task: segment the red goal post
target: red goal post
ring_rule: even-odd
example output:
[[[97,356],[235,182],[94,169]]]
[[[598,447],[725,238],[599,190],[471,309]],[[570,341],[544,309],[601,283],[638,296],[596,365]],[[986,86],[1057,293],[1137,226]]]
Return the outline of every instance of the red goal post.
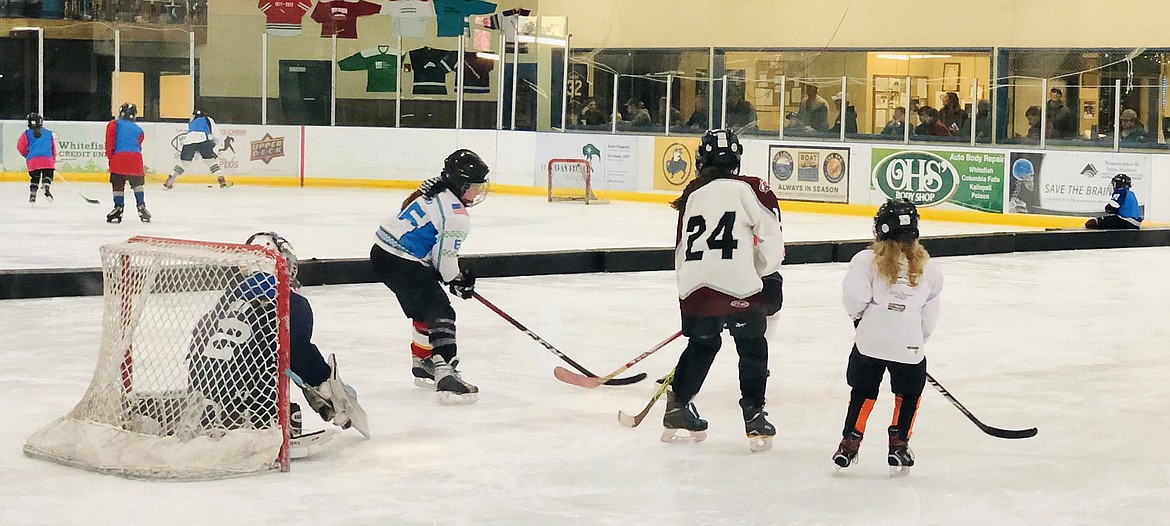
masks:
[[[27,441],[23,451],[29,456],[102,473],[147,480],[197,480],[216,479],[289,468],[289,386],[284,373],[289,367],[289,281],[287,264],[279,252],[260,246],[136,236],[125,242],[101,246],[104,296],[103,329],[95,372],[86,393],[72,411],[35,432]]]
[[[549,202],[560,201],[581,201],[587,204],[599,204],[609,202],[598,198],[593,191],[594,187],[592,176],[593,172],[591,163],[585,159],[555,158],[549,161],[546,166],[547,185],[548,191],[547,196]]]

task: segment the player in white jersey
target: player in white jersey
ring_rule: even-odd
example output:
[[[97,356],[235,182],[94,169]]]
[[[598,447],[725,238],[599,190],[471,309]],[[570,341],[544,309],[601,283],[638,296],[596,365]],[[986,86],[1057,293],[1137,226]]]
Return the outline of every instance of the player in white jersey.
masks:
[[[459,268],[458,253],[470,230],[470,218],[467,209],[481,202],[488,193],[488,167],[476,153],[460,148],[447,157],[440,177],[427,180],[405,200],[400,211],[380,223],[370,258],[378,278],[395,293],[405,315],[413,321],[413,371],[418,385],[433,386],[442,404],[474,403],[478,398],[478,388],[464,380],[456,368],[458,364],[456,340],[455,312],[441,285],[447,284],[452,294],[468,300],[474,292],[475,275]]]
[[[765,418],[764,404],[768,373],[767,317],[779,311],[782,303],[782,279],[778,271],[785,254],[778,201],[764,180],[739,175],[742,147],[734,133],[728,130],[710,130],[703,134],[696,157],[697,176],[671,205],[679,211],[675,260],[683,333],[690,341],[679,359],[668,395],[662,441],[673,441],[677,430],[687,430],[695,441],[704,440],[707,422],[699,417],[691,401],[699,391],[721,345],[723,328],[727,328],[733,337],[739,357],[740,405],[753,452],[769,449],[775,429]]]
[[[926,360],[923,346],[934,330],[940,311],[940,295],[943,285],[943,274],[919,242],[918,213],[915,206],[906,199],[888,201],[881,206],[874,218],[875,243],[852,258],[842,286],[844,307],[857,328],[854,345],[848,361],[847,380],[852,390],[841,443],[833,458],[835,463],[842,468],[855,464],[859,447],[865,432],[866,422],[876,400],[885,370],[889,370],[891,389],[896,397],[892,422],[888,429],[889,445],[888,462],[893,472],[901,472],[914,464],[914,456],[908,445],[921,394],[926,380]]]
[[[172,189],[178,177],[190,169],[194,157],[197,153],[208,167],[211,175],[216,175],[219,186],[225,188],[232,185],[222,175],[218,175],[220,165],[215,150],[215,146],[218,141],[218,129],[214,120],[200,110],[195,110],[188,124],[188,130],[182,137],[182,145],[180,149],[180,162],[174,166],[172,173],[163,184],[166,189]]]

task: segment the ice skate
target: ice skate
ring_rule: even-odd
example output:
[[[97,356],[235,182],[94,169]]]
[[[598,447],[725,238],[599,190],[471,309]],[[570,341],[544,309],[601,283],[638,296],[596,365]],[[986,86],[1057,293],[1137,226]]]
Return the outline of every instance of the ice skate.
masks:
[[[175,183],[178,177],[174,175],[169,175],[163,185],[165,189],[173,189]]]
[[[857,463],[859,449],[863,436],[856,431],[851,431],[849,435],[843,438],[839,445],[838,449],[834,455],[833,460],[837,465],[841,469],[847,468]]]
[[[105,220],[109,223],[122,223],[123,213],[124,207],[116,205],[111,212],[108,213]]]
[[[46,185],[42,187],[44,195],[47,201],[51,203],[54,199],[54,197],[50,191],[50,186]]]
[[[29,203],[35,205],[36,201],[36,197],[37,195],[34,190],[34,192],[30,193],[29,199]]]
[[[302,414],[298,403],[290,403],[290,423],[289,456],[293,459],[307,458],[317,451],[338,433],[333,429],[325,429],[308,433],[303,433],[302,422]]]
[[[234,183],[226,180],[224,176],[218,176],[217,179],[220,188],[227,188],[233,186]]]
[[[142,222],[147,223],[151,222],[152,215],[150,213],[146,208],[145,204],[138,204],[137,207],[137,211]]]
[[[890,477],[901,476],[908,474],[915,461],[913,452],[908,446],[908,440],[902,438],[898,428],[893,426],[888,427],[889,439],[888,463],[890,467]]]
[[[750,448],[753,453],[770,450],[773,444],[773,438],[776,433],[775,427],[766,419],[767,413],[761,408],[749,408],[745,413],[745,424],[746,434],[749,441]]]
[[[432,390],[435,390],[434,373],[434,365],[432,361],[428,359],[423,359],[412,355],[412,374],[414,377],[414,384],[419,387]]]
[[[708,427],[708,422],[700,418],[693,403],[684,403],[677,398],[673,390],[667,390],[667,408],[663,418],[664,431],[659,439],[663,442],[669,443],[689,440],[697,443],[706,439],[706,431]],[[675,435],[679,431],[685,431],[689,432],[689,437]]]
[[[436,391],[439,403],[443,405],[461,405],[470,404],[478,401],[478,387],[463,380],[460,372],[455,369],[460,361],[456,358],[448,364],[442,356],[435,355],[423,362],[429,361],[433,363],[433,370]]]

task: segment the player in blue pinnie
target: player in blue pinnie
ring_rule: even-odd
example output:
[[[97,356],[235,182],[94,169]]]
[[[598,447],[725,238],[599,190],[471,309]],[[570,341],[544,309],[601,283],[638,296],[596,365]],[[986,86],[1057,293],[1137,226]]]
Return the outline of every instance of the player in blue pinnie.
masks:
[[[30,113],[27,117],[28,130],[20,135],[17,142],[17,150],[25,158],[30,180],[29,204],[35,204],[39,184],[47,201],[52,202],[53,196],[50,190],[54,174],[56,159],[58,152],[58,146],[54,132],[43,127],[43,117],[36,113]]]
[[[1139,229],[1143,220],[1140,205],[1136,196],[1132,190],[1132,179],[1126,174],[1117,174],[1111,180],[1114,190],[1109,201],[1105,207],[1105,215],[1089,219],[1084,226],[1089,229]]]
[[[458,370],[455,312],[441,284],[447,284],[452,294],[468,300],[474,293],[475,276],[469,271],[460,269],[458,258],[459,251],[470,230],[470,218],[467,209],[483,201],[488,193],[488,167],[478,155],[468,149],[458,149],[446,158],[441,176],[427,180],[403,202],[401,209],[380,223],[370,257],[373,267],[380,280],[395,294],[405,315],[413,321],[412,370],[417,385],[435,388],[440,404],[449,405],[474,403],[478,398],[478,387],[465,381]]]

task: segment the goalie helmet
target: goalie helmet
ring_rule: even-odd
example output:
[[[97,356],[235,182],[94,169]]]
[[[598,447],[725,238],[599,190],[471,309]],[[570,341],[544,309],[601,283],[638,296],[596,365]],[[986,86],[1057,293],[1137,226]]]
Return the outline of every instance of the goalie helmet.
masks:
[[[291,288],[296,289],[301,287],[300,283],[297,278],[298,266],[298,260],[294,250],[290,242],[277,233],[269,231],[267,232],[257,232],[249,237],[245,244],[263,246],[274,250],[282,256],[286,262],[290,285]]]
[[[465,206],[470,207],[480,203],[485,199],[489,189],[488,177],[489,169],[482,159],[473,151],[466,149],[458,149],[445,159],[442,179],[446,184],[459,198]]]
[[[40,129],[43,125],[43,118],[40,114],[36,113],[31,113],[26,116],[28,127],[30,129]]]
[[[136,105],[132,103],[127,102],[122,104],[119,110],[118,119],[135,119],[137,116],[137,112],[138,110]]]
[[[700,144],[696,153],[696,169],[701,170],[707,166],[725,168],[734,174],[738,174],[743,148],[736,135],[733,131],[726,129],[707,130],[700,139]]]
[[[874,217],[874,233],[877,241],[893,240],[898,241],[907,241],[917,239],[919,235],[918,222],[919,216],[916,206],[906,199],[889,199],[878,210]]]
[[[1126,174],[1116,174],[1111,180],[1114,190],[1122,188],[1132,188],[1132,179]]]

